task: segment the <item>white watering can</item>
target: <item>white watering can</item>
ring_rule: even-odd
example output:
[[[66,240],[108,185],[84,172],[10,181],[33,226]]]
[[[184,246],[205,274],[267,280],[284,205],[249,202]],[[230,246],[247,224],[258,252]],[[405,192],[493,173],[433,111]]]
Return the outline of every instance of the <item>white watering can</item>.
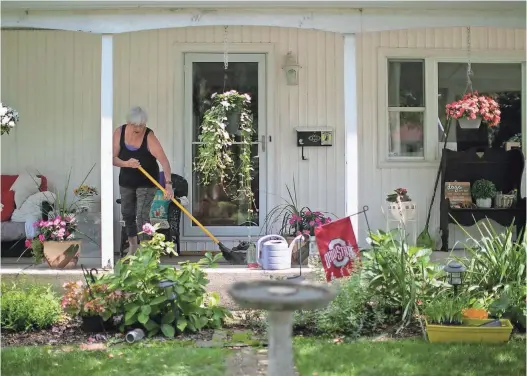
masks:
[[[285,238],[278,235],[266,235],[259,239],[257,243],[257,258],[259,266],[266,270],[274,270],[291,269],[291,261],[292,253],[295,243],[303,238],[303,235],[299,235],[293,240],[289,246],[288,246]]]

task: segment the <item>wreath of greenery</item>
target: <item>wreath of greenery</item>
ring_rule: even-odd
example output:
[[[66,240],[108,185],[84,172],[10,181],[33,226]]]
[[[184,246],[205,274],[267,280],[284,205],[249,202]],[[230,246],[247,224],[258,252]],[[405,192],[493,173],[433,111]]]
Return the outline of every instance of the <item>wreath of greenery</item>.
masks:
[[[250,218],[252,211],[252,204],[254,200],[254,195],[251,188],[251,182],[253,178],[253,169],[251,151],[252,136],[254,132],[252,113],[250,109],[251,97],[247,94],[242,94],[234,90],[220,94],[215,93],[211,96],[212,102],[211,108],[205,112],[203,121],[201,125],[201,132],[198,138],[200,142],[194,162],[194,170],[199,175],[202,185],[207,186],[214,182],[218,182],[224,187],[237,186],[236,193],[229,195],[235,199],[246,199],[249,204],[248,212]],[[227,127],[229,115],[239,115],[239,129],[241,137],[240,152],[238,170],[235,169],[231,147],[234,141],[228,132]]]

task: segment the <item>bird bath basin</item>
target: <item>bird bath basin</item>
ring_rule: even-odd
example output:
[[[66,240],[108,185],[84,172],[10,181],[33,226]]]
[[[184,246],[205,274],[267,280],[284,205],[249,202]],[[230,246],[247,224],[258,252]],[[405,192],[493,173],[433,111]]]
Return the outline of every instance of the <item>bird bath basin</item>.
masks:
[[[295,376],[293,359],[292,336],[293,312],[297,310],[312,310],[324,307],[335,297],[335,291],[327,286],[322,286],[304,283],[298,283],[282,281],[261,280],[263,281],[243,282],[235,283],[229,290],[230,295],[242,308],[260,309],[269,311],[268,320],[269,327],[268,334],[269,343],[268,376]]]

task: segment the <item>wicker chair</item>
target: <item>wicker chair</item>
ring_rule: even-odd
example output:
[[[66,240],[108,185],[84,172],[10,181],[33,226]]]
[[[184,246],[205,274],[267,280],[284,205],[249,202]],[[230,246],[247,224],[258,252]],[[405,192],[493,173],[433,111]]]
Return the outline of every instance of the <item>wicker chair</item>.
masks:
[[[164,234],[166,238],[172,240],[176,246],[176,251],[179,256],[181,254],[180,235],[180,228],[182,213],[180,209],[171,201],[168,208],[168,220],[169,228],[161,228],[157,231]],[[188,197],[188,183],[186,179],[179,175],[175,174],[171,174],[171,179],[173,187],[175,199],[180,203],[181,203],[180,197]],[[124,252],[128,247],[128,243],[126,231],[124,225],[124,221],[121,220],[121,240],[119,253],[120,257],[124,257]],[[121,199],[117,199],[116,202],[121,205]]]

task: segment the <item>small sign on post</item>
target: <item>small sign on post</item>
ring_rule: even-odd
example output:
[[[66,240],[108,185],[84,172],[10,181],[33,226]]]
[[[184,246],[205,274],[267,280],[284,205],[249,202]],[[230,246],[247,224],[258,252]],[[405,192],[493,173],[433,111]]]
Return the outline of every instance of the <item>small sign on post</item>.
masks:
[[[472,204],[472,198],[470,190],[470,182],[459,182],[456,181],[452,182],[445,182],[445,198],[450,200],[450,207],[461,207]]]

